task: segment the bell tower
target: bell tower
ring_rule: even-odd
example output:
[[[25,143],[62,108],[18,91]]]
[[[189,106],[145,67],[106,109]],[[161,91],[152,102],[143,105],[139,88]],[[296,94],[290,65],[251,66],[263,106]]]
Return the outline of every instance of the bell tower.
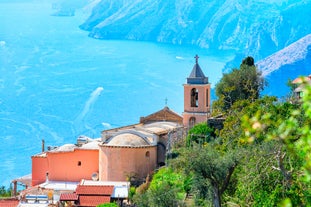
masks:
[[[193,127],[194,125],[198,123],[207,121],[207,117],[209,113],[210,109],[210,91],[211,89],[210,84],[208,81],[208,77],[205,76],[198,63],[199,56],[197,55],[193,58],[195,58],[195,64],[192,71],[187,79],[187,83],[183,84],[184,88],[184,103],[183,122],[184,126],[189,129]]]

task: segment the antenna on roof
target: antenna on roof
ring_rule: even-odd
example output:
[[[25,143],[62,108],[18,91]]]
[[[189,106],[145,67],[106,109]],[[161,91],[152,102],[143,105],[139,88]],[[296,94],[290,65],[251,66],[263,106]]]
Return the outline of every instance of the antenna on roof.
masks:
[[[46,140],[42,139],[42,152],[46,151],[45,150],[45,141]]]

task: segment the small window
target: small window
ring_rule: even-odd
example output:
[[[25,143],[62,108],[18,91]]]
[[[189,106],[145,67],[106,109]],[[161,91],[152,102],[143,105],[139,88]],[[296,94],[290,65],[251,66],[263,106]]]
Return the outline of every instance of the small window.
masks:
[[[81,166],[82,162],[81,164],[81,161],[78,161],[77,165],[80,166]]]
[[[146,157],[150,157],[150,152],[148,150],[145,155]]]

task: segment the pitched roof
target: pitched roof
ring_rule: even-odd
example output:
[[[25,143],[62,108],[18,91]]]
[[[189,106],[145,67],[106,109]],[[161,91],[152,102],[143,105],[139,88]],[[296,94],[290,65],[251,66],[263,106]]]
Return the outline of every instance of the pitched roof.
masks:
[[[113,193],[114,187],[115,186],[96,186],[78,185],[76,190],[76,194],[81,195],[109,195],[109,196]]]
[[[189,78],[205,78],[205,76],[201,68],[198,63],[197,61],[194,66],[189,76]]]
[[[78,195],[75,193],[61,193],[60,197],[60,201],[77,201],[78,199]]]
[[[170,108],[166,106],[161,110],[156,112],[145,117],[141,117],[140,119],[140,123],[144,123],[144,124],[153,122],[166,121],[171,121],[176,122],[182,124],[183,119],[182,116],[181,116],[175,112],[169,109]]]
[[[187,79],[187,84],[208,84],[208,79],[204,74],[201,68],[198,63],[198,58],[199,58],[197,54],[195,57],[196,61],[195,65],[194,65],[192,70],[188,78]]]
[[[80,194],[79,199],[79,206],[88,207],[95,207],[100,204],[106,203],[110,203],[110,196],[92,196],[86,195],[88,196],[81,196]]]

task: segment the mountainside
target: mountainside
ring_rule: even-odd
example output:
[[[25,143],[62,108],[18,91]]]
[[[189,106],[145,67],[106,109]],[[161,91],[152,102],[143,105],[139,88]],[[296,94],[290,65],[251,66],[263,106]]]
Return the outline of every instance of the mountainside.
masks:
[[[290,91],[286,84],[288,80],[292,80],[299,76],[305,76],[311,74],[311,34],[309,34],[294,43],[274,54],[260,61],[256,64],[259,70],[261,70],[263,75],[265,76],[269,83],[269,85],[266,90],[270,94],[282,94],[284,95]]]
[[[287,47],[268,57],[258,62],[257,65],[258,69],[261,70],[263,75],[267,76],[271,75],[275,71],[286,65],[295,65],[301,63],[299,62],[306,63],[308,63],[303,65],[303,67],[304,67],[311,63],[311,33],[292,44]]]
[[[307,18],[311,12],[311,0],[299,1],[295,0],[271,1],[255,0],[248,1],[244,0],[214,0],[210,1],[202,0],[161,0],[157,1],[149,0],[134,0],[130,1],[118,0],[101,0],[93,9],[91,16],[81,26],[82,29],[89,31],[91,37],[102,39],[122,39],[152,41],[167,43],[196,45],[203,48],[224,49],[232,49],[245,54],[252,55],[256,59],[260,59],[282,49],[297,40],[311,33],[311,19]]]

